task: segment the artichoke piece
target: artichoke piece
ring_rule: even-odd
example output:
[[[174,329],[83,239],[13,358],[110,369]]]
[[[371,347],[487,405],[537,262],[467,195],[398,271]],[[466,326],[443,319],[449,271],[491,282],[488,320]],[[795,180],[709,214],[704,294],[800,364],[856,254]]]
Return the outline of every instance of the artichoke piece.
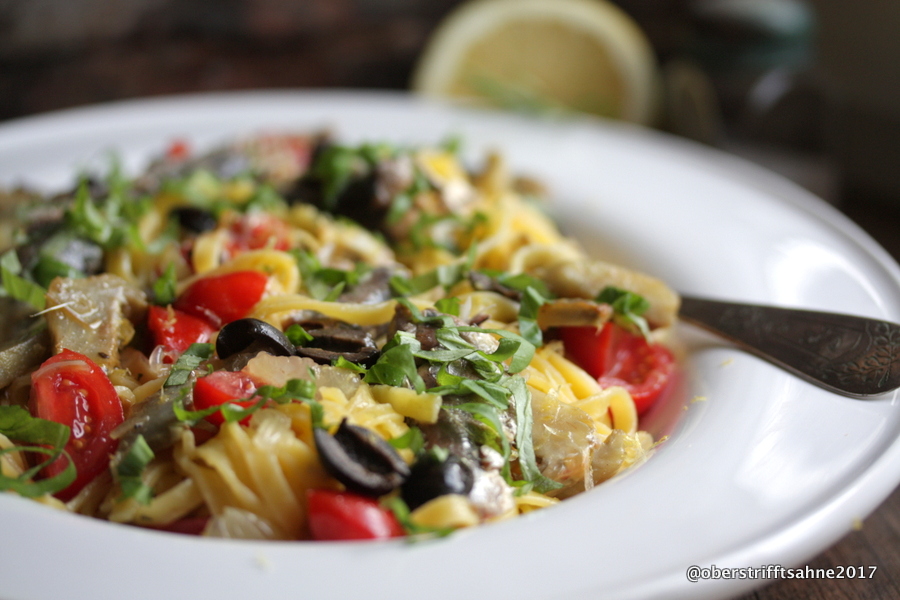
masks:
[[[146,312],[147,302],[144,292],[111,273],[84,278],[55,278],[47,291],[47,308],[46,317],[55,354],[66,348],[83,353],[96,363],[106,367],[115,367],[118,363],[119,348],[131,341],[135,331],[131,321],[139,319]]]

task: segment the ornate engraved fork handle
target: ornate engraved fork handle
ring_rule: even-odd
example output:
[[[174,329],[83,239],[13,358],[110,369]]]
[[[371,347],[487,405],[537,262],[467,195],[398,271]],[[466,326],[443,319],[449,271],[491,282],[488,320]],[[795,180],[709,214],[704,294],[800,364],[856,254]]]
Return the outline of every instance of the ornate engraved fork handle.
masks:
[[[880,320],[841,314],[719,301],[683,296],[680,314],[681,319],[724,337],[741,347],[822,387],[851,397],[865,397],[882,394],[900,387],[900,325]]]

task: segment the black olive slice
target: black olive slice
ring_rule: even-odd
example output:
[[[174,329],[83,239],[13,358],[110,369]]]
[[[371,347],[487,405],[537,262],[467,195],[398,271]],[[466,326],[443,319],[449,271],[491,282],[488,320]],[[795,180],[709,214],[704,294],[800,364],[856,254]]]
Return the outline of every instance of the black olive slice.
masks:
[[[327,326],[316,329],[307,329],[308,334],[314,339],[296,350],[297,354],[311,358],[321,364],[331,364],[335,360],[340,357],[355,363],[370,365],[378,354],[378,350],[371,335],[362,330],[344,325]]]
[[[228,323],[220,330],[216,342],[216,354],[223,359],[242,352],[252,351],[259,352],[264,351],[276,356],[291,356],[295,354],[295,347],[285,335],[275,327],[264,321],[252,318],[245,318]]]
[[[177,218],[180,226],[189,231],[196,233],[201,233],[215,229],[217,226],[218,222],[214,214],[207,210],[195,207],[180,207],[172,210],[172,214]]]
[[[383,495],[399,487],[410,474],[409,467],[390,444],[369,429],[349,424],[345,418],[333,435],[329,434],[325,429],[318,428],[313,432],[320,459],[327,472],[343,484],[348,490],[362,495],[375,497]]]
[[[409,476],[401,487],[401,494],[408,507],[412,510],[439,496],[449,494],[468,494],[471,490],[474,483],[474,475],[472,469],[455,455],[450,455],[445,460],[441,460],[431,452],[424,455],[413,465]]]

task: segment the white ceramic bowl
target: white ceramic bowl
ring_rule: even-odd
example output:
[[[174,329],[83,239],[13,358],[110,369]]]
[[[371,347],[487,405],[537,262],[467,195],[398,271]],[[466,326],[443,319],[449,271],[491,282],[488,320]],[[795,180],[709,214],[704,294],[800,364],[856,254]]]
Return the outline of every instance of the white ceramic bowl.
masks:
[[[845,534],[888,495],[900,480],[900,421],[896,394],[863,402],[830,394],[683,325],[678,333],[688,351],[685,395],[648,418],[646,427],[669,438],[648,463],[581,496],[513,521],[467,530],[445,539],[423,543],[262,543],[203,539],[153,532],[60,513],[7,493],[0,497],[0,530],[5,544],[0,563],[0,597],[12,600],[70,598],[358,598],[394,600],[409,598],[707,598],[727,596],[767,583],[760,579],[688,582],[687,567],[799,566]],[[549,184],[561,224],[596,254],[660,276],[678,290],[699,295],[846,312],[900,321],[900,269],[876,243],[830,206],[780,178],[715,151],[633,127],[585,120],[541,122],[486,112],[470,112],[390,94],[272,92],[176,97],[77,109],[0,124],[0,184],[29,183],[48,189],[65,188],[79,168],[104,163],[112,150],[133,173],[175,137],[201,148],[245,134],[330,127],[345,141],[380,140],[431,145],[452,134],[461,136],[472,158],[491,147],[503,151],[514,170],[536,176]]]

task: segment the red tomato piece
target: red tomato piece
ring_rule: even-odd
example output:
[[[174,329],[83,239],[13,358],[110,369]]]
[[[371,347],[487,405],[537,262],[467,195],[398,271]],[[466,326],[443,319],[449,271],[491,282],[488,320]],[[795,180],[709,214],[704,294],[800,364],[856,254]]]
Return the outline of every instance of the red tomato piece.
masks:
[[[260,271],[236,271],[220,275],[205,277],[196,281],[186,289],[172,306],[176,309],[205,320],[218,329],[223,325],[246,316],[257,302],[261,299],[268,283],[268,277]]]
[[[560,327],[560,336],[564,343],[568,357],[595,378],[605,387],[616,385],[621,386],[628,390],[634,401],[639,415],[644,414],[662,395],[671,380],[675,365],[674,357],[668,349],[660,344],[650,344],[642,335],[633,333],[609,321],[602,329],[587,327]]]
[[[108,467],[111,454],[115,451],[118,441],[111,437],[111,431],[124,421],[123,409],[119,397],[107,376],[98,365],[82,354],[67,349],[45,361],[31,376],[32,382],[29,405],[30,411],[34,416],[66,425],[71,429],[70,437],[65,447],[77,471],[77,477],[71,485],[55,495],[65,501],[72,498],[88,483]],[[66,459],[61,457],[43,469],[44,476],[53,476],[63,471],[67,465]]]
[[[259,400],[253,397],[256,390],[259,386],[255,379],[244,372],[216,371],[206,376],[198,379],[195,384],[193,394],[194,410],[203,410],[228,403],[232,403],[248,409]],[[205,418],[210,422],[219,426],[223,425],[225,421],[220,412],[214,412]],[[245,426],[249,421],[249,416],[240,421]]]
[[[315,540],[348,540],[381,539],[403,536],[405,532],[393,513],[378,504],[376,500],[355,494],[328,490],[309,490],[308,495],[308,516],[311,535]]]
[[[192,343],[205,343],[210,341],[215,330],[207,321],[170,307],[166,308],[154,305],[149,307],[148,314],[148,327],[153,337],[154,345],[162,345],[167,350],[180,354],[186,350]]]
[[[274,216],[263,213],[251,212],[233,222],[230,228],[231,240],[228,246],[229,253],[233,256],[244,251],[271,247],[271,248],[284,251],[290,249],[290,227],[282,220]]]
[[[166,158],[175,161],[181,161],[187,159],[191,153],[189,144],[185,140],[177,139],[171,142],[166,152]]]

